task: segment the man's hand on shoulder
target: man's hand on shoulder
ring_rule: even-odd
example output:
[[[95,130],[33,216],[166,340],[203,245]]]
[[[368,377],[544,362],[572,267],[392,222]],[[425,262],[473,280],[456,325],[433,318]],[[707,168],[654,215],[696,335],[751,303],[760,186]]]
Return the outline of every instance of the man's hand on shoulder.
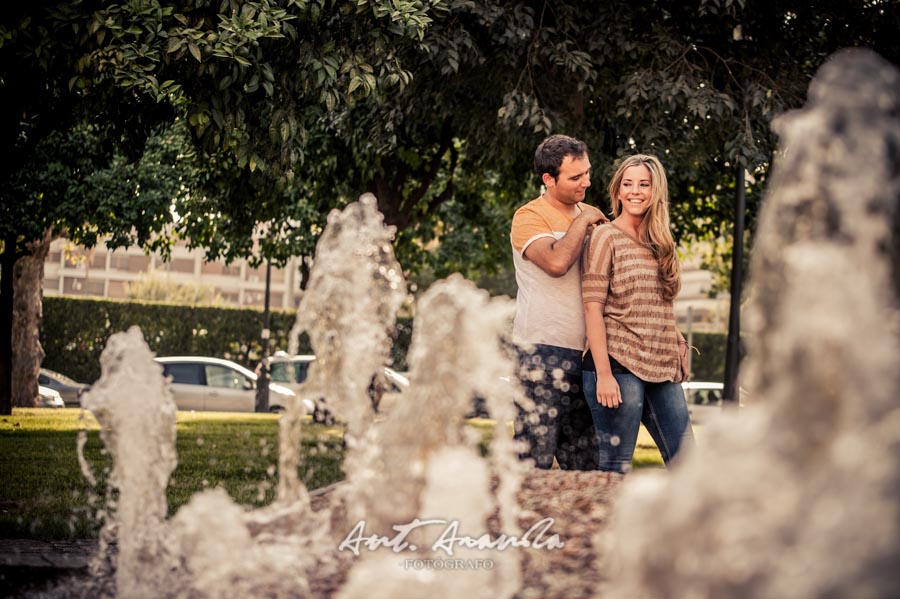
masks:
[[[581,205],[582,211],[580,215],[576,218],[582,218],[586,220],[588,225],[608,223],[609,219],[605,214],[595,207],[583,204]]]
[[[596,224],[608,223],[608,219],[599,209],[582,204],[580,214],[575,218],[564,236],[559,239],[545,238],[536,240],[524,250],[524,257],[534,263],[547,274],[553,277],[559,277],[565,275],[580,256],[584,240],[588,230]]]

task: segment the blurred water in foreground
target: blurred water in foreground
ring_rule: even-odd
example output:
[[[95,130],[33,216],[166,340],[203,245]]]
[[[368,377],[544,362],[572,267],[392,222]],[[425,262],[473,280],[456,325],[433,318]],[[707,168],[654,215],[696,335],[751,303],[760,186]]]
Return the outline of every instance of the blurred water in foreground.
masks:
[[[746,310],[751,347],[743,378],[753,404],[737,421],[707,429],[701,449],[685,457],[671,473],[626,478],[609,526],[592,540],[607,558],[595,566],[605,574],[599,597],[885,597],[897,593],[900,556],[900,371],[898,367],[900,272],[900,73],[875,55],[859,50],[836,54],[811,83],[808,106],[777,121],[781,142],[753,253],[751,305]],[[420,298],[410,354],[412,401],[398,402],[385,422],[373,426],[365,387],[387,355],[388,332],[407,291],[390,247],[391,229],[384,226],[371,197],[330,215],[294,332],[309,331],[318,358],[303,394],[323,394],[347,425],[346,479],[329,509],[314,511],[296,472],[302,409],[299,401],[282,417],[279,493],[272,506],[246,512],[219,489],[198,494],[170,520],[165,520],[165,486],[174,467],[174,405],[138,329],[113,337],[102,358],[103,376],[83,401],[103,425],[103,439],[115,459],[111,482],[118,490],[91,578],[82,588],[59,589],[59,596],[136,598],[358,596],[512,597],[521,589],[521,556],[515,547],[490,552],[460,545],[457,558],[492,557],[495,568],[442,571],[400,567],[404,555],[388,548],[335,552],[350,523],[365,520],[364,534],[394,536],[391,526],[436,516],[459,523],[458,536],[478,536],[489,529],[518,535],[516,493],[524,474],[504,427],[497,428],[489,455],[481,457],[461,421],[474,392],[484,396],[499,423],[512,418],[515,387],[503,382],[514,369],[500,342],[512,308],[508,300],[491,298],[458,276],[436,284]],[[418,528],[407,539],[411,544],[431,540]],[[562,580],[588,574],[560,570]]]
[[[91,582],[77,595],[131,597],[293,597],[318,594],[309,581],[348,578],[339,596],[395,596],[401,588],[415,595],[509,597],[519,588],[519,564],[515,547],[494,555],[489,569],[475,569],[464,577],[453,571],[430,571],[400,566],[403,558],[429,559],[436,552],[372,550],[361,540],[344,553],[335,551],[357,522],[362,524],[358,538],[380,535],[386,543],[397,534],[393,526],[438,517],[443,525],[459,522],[458,536],[480,537],[493,517],[495,528],[510,530],[522,466],[503,425],[513,417],[513,362],[500,343],[514,306],[507,298],[494,299],[458,275],[435,284],[421,297],[409,357],[411,383],[407,398],[393,407],[385,420],[375,425],[366,387],[388,358],[389,333],[407,290],[390,244],[394,229],[384,226],[373,197],[366,197],[329,217],[291,337],[307,331],[318,356],[296,400],[280,419],[279,487],[274,504],[247,512],[219,489],[198,494],[169,521],[165,521],[165,487],[175,464],[175,407],[160,371],[138,328],[113,336],[103,355],[103,375],[83,402],[104,426],[103,440],[115,460],[110,483],[118,489]],[[301,397],[326,397],[331,411],[346,424],[345,484],[332,495],[329,509],[312,510],[309,494],[297,477],[303,412]],[[476,394],[485,397],[499,424],[489,454],[482,458],[476,446],[481,437],[466,430],[463,417]],[[484,551],[459,545],[453,552],[454,559],[478,559]],[[425,527],[413,527],[408,542],[425,541]]]

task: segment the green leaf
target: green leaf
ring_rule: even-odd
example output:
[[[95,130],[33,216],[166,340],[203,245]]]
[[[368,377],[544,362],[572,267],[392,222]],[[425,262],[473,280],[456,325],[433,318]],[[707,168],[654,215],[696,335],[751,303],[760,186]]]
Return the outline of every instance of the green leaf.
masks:
[[[188,45],[189,50],[192,56],[199,62],[201,61],[201,53],[199,47],[191,41]]]

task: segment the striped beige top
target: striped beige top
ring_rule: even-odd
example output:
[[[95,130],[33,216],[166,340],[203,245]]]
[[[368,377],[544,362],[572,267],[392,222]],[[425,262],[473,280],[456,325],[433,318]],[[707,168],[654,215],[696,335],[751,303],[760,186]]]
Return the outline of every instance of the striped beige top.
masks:
[[[608,353],[639,378],[648,382],[674,381],[680,373],[680,361],[678,351],[678,339],[673,303],[662,298],[658,275],[658,264],[650,249],[632,238],[612,224],[595,227],[582,260],[582,299],[584,303],[596,302],[603,304],[603,312],[606,329]]]

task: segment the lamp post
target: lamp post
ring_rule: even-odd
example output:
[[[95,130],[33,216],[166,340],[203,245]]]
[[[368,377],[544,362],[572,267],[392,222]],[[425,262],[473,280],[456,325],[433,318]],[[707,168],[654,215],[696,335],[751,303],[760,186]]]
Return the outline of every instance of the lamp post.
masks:
[[[268,412],[269,406],[269,371],[266,359],[268,348],[268,341],[270,337],[270,295],[271,273],[271,261],[267,258],[266,265],[266,270],[263,327],[261,337],[261,345],[259,375],[257,381],[255,412]]]
[[[738,406],[739,395],[737,381],[739,369],[740,349],[740,312],[743,272],[743,246],[745,202],[745,177],[743,165],[738,165],[736,188],[737,194],[735,207],[732,267],[730,291],[730,308],[723,395],[724,405],[733,408]]]

